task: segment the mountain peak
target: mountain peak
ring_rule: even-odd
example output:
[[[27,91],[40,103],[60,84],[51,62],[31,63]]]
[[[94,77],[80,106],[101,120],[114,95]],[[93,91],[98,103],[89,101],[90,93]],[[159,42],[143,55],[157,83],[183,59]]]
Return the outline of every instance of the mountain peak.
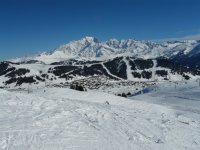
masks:
[[[81,39],[88,42],[93,42],[98,43],[99,42],[97,38],[90,36],[86,36],[83,38]]]
[[[85,37],[81,39],[76,41],[72,41],[67,44],[62,45],[50,53],[43,53],[40,55],[35,56],[31,57],[27,57],[27,59],[41,61],[48,64],[49,63],[64,61],[72,58],[90,60],[104,60],[116,57],[117,56],[131,56],[141,58],[146,58],[144,59],[163,57],[170,58],[182,52],[184,55],[191,54],[195,54],[200,53],[200,51],[199,47],[200,43],[194,42],[181,41],[177,42],[169,42],[157,43],[149,41],[143,41],[132,39],[121,40],[113,39],[103,42],[99,41],[95,37],[89,36],[85,36]],[[17,59],[16,62],[20,62]],[[196,52],[194,53],[191,52]]]

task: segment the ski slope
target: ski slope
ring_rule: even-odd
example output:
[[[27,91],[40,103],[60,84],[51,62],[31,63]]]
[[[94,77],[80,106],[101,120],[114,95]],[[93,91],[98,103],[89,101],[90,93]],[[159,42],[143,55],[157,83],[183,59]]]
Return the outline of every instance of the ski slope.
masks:
[[[200,106],[198,89],[192,85],[188,84],[191,88],[184,88],[184,86],[180,86],[172,90],[176,93],[179,94],[186,99],[188,95],[181,92],[190,92],[190,99],[196,99],[195,103],[186,104],[193,109],[177,109],[177,107],[172,107],[169,97],[174,101],[179,100],[174,93],[167,97],[172,92],[170,86],[163,86],[163,90],[154,91],[154,92],[134,97],[133,99],[128,99],[96,91],[81,92],[64,88],[53,88],[41,89],[35,89],[29,94],[25,91],[8,91],[0,89],[0,149],[3,150],[87,150],[149,150],[182,150],[186,149],[193,150],[200,150],[200,113],[193,110]],[[166,104],[160,103],[159,96],[168,102]],[[155,98],[156,100],[151,102],[148,98],[151,99]],[[166,90],[161,96],[159,92]],[[110,103],[108,105],[106,101]]]

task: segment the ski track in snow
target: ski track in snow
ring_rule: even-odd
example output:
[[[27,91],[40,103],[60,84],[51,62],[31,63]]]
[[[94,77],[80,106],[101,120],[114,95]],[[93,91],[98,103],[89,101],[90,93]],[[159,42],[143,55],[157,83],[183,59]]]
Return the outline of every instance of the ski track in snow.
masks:
[[[130,66],[129,62],[125,57],[123,60],[126,64],[127,68],[126,73],[127,71],[127,76],[128,80],[133,81],[135,80],[132,74],[131,66]]]
[[[38,150],[42,149],[55,150],[64,150],[68,149],[79,150],[92,150],[96,149],[115,150],[130,150],[134,149],[141,150],[157,150],[164,149],[181,150],[185,149],[200,150],[200,119],[199,114],[185,110],[180,111],[165,106],[142,101],[142,97],[138,96],[138,100],[132,100],[119,97],[104,93],[92,91],[84,92],[80,92],[63,88],[48,88],[45,93],[40,89],[33,91],[30,95],[22,91],[14,92],[10,92],[0,89],[0,150]],[[190,88],[190,92],[196,93],[196,89]],[[105,104],[105,101],[109,101],[110,105]],[[155,92],[152,96],[158,97]],[[196,94],[192,94],[194,100]]]
[[[152,80],[155,80],[156,73],[154,72],[156,72],[157,60],[153,60],[153,64],[152,73]]]
[[[101,63],[101,64],[108,74],[111,76],[121,80],[125,80],[121,78],[112,74],[107,68],[104,64],[105,63]]]

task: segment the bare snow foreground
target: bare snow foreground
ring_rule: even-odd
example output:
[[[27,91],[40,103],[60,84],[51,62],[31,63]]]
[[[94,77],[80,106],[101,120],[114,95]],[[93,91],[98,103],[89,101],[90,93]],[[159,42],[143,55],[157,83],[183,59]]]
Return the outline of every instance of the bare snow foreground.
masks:
[[[122,98],[104,93],[91,91],[85,92],[80,92],[68,89],[56,88],[48,88],[45,93],[41,89],[36,90],[29,94],[22,92],[11,92],[0,89],[0,150],[64,150],[68,149],[73,150],[155,150],[200,150],[200,115],[194,112],[181,111],[162,105],[154,104],[147,102]],[[111,105],[106,104],[107,100]]]

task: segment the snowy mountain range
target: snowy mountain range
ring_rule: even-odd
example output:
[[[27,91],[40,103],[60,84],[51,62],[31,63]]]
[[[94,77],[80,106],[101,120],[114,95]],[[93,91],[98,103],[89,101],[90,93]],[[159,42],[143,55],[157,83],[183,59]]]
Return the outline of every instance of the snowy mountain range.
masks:
[[[107,41],[102,42],[97,39],[93,37],[86,36],[80,40],[70,42],[66,44],[60,46],[51,52],[44,52],[34,56],[24,57],[11,60],[13,62],[21,63],[34,62],[38,62],[48,64],[56,62],[65,61],[70,59],[85,60],[106,60],[122,56],[129,56],[146,59],[153,59],[157,58],[162,57],[179,60],[184,57],[184,59],[189,59],[200,54],[200,41],[190,40],[181,41],[161,42],[142,41],[131,39],[123,40],[111,39]]]
[[[174,82],[183,80],[196,79],[200,78],[200,61],[199,63],[200,55],[200,41],[189,40],[187,41],[178,41],[157,43],[148,41],[140,41],[131,39],[125,40],[120,40],[112,39],[105,42],[101,42],[97,39],[93,37],[86,37],[77,41],[73,41],[67,44],[61,46],[51,52],[45,52],[38,55],[14,59],[13,60],[0,63],[0,87],[6,87],[10,86],[14,87],[29,83],[40,84],[50,82],[54,85],[60,85],[63,83],[71,84],[71,82],[80,82],[77,84],[82,84],[90,88],[100,88],[106,84],[108,80],[112,80],[122,82],[126,81],[130,82],[150,82],[169,80]],[[102,80],[106,79],[106,81]]]
[[[18,149],[26,150],[51,149],[55,150],[59,149],[112,150],[124,150],[135,149],[142,150],[146,149],[151,150],[169,149],[180,150],[186,149],[195,150],[200,150],[200,94],[199,90],[200,84],[200,72],[199,68],[200,52],[200,41],[179,41],[158,43],[146,41],[128,40],[111,40],[104,42],[100,42],[96,39],[91,37],[85,37],[82,40],[71,42],[58,48],[50,53],[42,53],[38,55],[0,62],[0,142],[0,149]]]

